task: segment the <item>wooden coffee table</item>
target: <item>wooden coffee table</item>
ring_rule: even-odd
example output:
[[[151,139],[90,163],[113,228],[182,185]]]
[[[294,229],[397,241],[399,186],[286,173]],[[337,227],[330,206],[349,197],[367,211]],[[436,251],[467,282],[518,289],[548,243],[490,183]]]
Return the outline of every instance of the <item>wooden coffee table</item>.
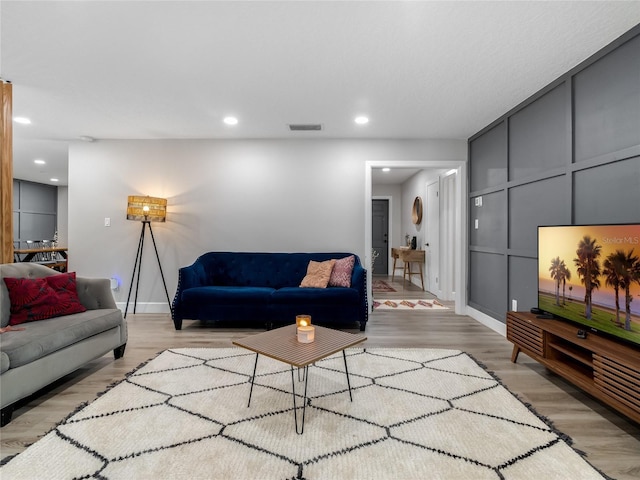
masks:
[[[248,406],[250,406],[259,354],[289,364],[291,368],[294,415],[296,433],[303,434],[307,399],[308,369],[309,365],[338,352],[342,351],[348,388],[351,402],[353,400],[352,395],[347,364],[345,349],[354,346],[368,339],[364,336],[327,328],[315,325],[315,340],[311,343],[301,343],[297,341],[296,328],[294,324],[246,337],[232,342],[235,345],[257,353],[251,383]],[[300,428],[298,424],[294,372],[294,367],[305,369],[303,375],[305,383],[304,390],[302,420]]]

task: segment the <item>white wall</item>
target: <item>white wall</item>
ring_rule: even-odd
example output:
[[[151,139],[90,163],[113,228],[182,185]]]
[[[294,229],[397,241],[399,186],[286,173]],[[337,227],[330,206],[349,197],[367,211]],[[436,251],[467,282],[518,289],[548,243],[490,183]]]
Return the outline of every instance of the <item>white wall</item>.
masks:
[[[190,264],[204,252],[218,250],[247,251],[347,251],[357,253],[365,263],[365,207],[366,200],[365,161],[457,160],[466,158],[466,142],[446,140],[408,141],[364,140],[219,140],[113,141],[77,142],[69,146],[69,239],[70,268],[85,276],[119,278],[121,286],[115,297],[119,303],[126,302],[141,224],[125,220],[126,196],[134,194],[164,197],[168,199],[167,223],[154,223],[153,227],[170,297],[175,294],[178,268]],[[147,235],[143,261],[138,311],[169,311],[150,239]],[[111,227],[104,227],[105,216],[111,219]]]
[[[423,201],[423,207],[426,203],[426,184],[439,180],[439,175],[443,170],[422,170],[414,175],[402,184],[402,240],[404,245],[406,233],[411,237],[417,236],[417,249],[423,249],[425,241],[424,231],[426,224],[426,208],[423,208],[423,219],[419,225],[412,223],[412,210],[415,198],[419,195]],[[418,279],[417,284],[420,283]]]
[[[58,244],[62,246],[68,246],[68,186],[59,186],[57,189],[57,224],[56,228],[58,233]]]

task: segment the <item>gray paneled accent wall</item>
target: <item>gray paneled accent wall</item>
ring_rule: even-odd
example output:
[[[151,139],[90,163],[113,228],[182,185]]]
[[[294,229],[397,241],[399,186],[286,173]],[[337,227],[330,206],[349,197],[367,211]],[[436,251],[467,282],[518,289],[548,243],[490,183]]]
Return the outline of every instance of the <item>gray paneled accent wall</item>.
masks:
[[[475,197],[473,200],[469,210],[473,212],[474,220],[469,234],[471,243],[479,250],[494,253],[502,253],[506,246],[506,232],[507,224],[505,216],[506,211],[505,209],[506,203],[505,190],[489,193],[476,197],[482,200],[482,207],[474,207]],[[475,228],[475,220],[477,220],[478,228]]]
[[[57,187],[43,184],[13,179],[13,208],[14,230],[14,244],[19,243],[20,247],[26,247],[25,241],[30,240],[36,241],[53,239],[56,230],[57,220]]]
[[[632,147],[638,147],[638,137],[640,130],[640,100],[638,93],[640,82],[640,36],[637,36],[573,76],[575,143],[575,162],[588,161],[601,155],[610,155]]]
[[[543,225],[617,223],[640,223],[640,27],[639,25],[469,139],[469,254],[468,297],[470,306],[503,322],[515,298],[519,310],[528,310],[537,304],[537,226]]]
[[[471,191],[480,191],[497,187],[504,184],[507,180],[506,147],[506,122],[499,122],[499,123],[473,141],[469,143],[469,158],[476,158],[475,162],[470,163],[470,185]]]

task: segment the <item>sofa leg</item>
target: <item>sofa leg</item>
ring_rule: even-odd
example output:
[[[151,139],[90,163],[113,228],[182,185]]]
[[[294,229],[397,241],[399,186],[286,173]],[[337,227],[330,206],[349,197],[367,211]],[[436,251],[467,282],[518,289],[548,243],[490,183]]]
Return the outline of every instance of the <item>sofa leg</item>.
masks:
[[[2,427],[8,424],[11,420],[11,419],[13,412],[13,405],[10,405],[6,407],[1,409],[0,418],[0,426]]]
[[[114,349],[114,355],[115,359],[119,359],[119,358],[123,357],[125,351],[126,345],[126,343]]]
[[[360,331],[365,331],[366,324],[366,320],[365,322],[359,322],[360,324]]]
[[[182,326],[182,320],[177,320],[177,318],[174,322],[175,330],[181,330]]]

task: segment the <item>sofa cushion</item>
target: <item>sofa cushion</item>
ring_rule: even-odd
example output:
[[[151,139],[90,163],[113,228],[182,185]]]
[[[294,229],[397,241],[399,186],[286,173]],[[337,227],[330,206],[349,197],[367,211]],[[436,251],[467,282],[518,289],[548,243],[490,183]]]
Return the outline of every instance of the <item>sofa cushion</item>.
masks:
[[[0,352],[0,373],[3,373],[8,370],[10,366],[10,362],[9,358],[7,354],[3,352]]]
[[[352,255],[341,259],[337,259],[331,273],[328,285],[336,287],[351,287],[351,278],[355,262],[355,257]]]
[[[84,312],[86,309],[79,301],[76,289],[76,281],[75,272],[39,278],[17,278],[7,277],[3,279],[7,287],[11,304],[9,325],[15,325],[76,313]]]
[[[34,322],[26,323],[23,331],[10,332],[0,335],[0,348],[8,357],[12,369],[26,364],[92,336],[120,326],[122,322],[122,312],[118,309],[109,309],[107,310],[89,310],[85,312]]]
[[[227,305],[259,303],[267,303],[274,289],[265,287],[246,287],[224,286],[208,286],[204,287],[197,287],[188,289],[183,292],[182,300],[189,303],[196,302],[209,302],[221,305]]]
[[[333,306],[346,305],[357,303],[359,297],[358,290],[351,288],[308,288],[286,287],[273,292],[270,301],[274,304],[290,304],[301,305],[319,303]]]
[[[300,287],[323,288],[327,287],[335,263],[335,259],[331,259],[323,262],[309,261],[306,275],[301,282]]]

